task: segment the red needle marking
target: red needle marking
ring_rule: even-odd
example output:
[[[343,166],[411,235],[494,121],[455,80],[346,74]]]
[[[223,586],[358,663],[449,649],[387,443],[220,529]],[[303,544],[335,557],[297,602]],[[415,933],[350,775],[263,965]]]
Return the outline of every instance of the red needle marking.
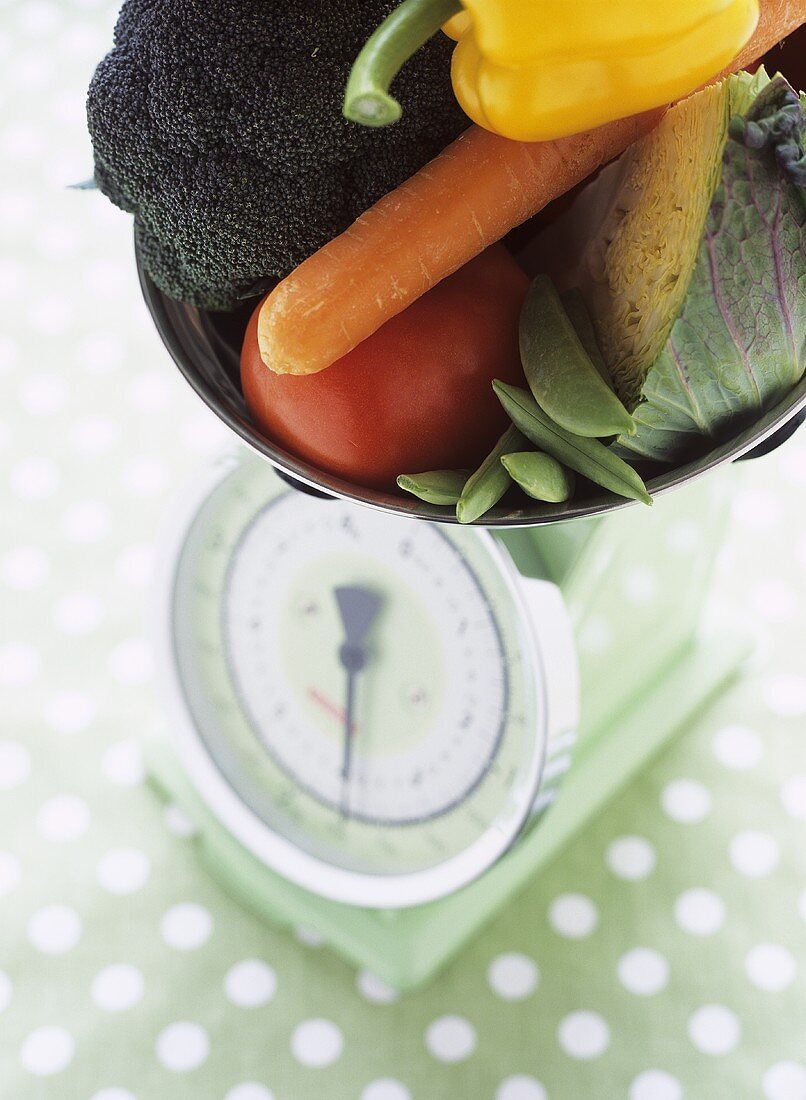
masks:
[[[320,706],[343,725],[345,720],[345,714],[343,710],[336,705],[314,687],[307,688],[307,694],[309,698]],[[357,724],[353,723],[352,728],[354,734],[357,730]]]

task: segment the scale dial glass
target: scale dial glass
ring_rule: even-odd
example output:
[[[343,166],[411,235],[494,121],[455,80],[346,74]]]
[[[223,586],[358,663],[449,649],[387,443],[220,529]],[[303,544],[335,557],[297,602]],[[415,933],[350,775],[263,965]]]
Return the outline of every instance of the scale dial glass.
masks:
[[[288,489],[262,464],[249,459],[225,474],[195,511],[170,574],[169,656],[182,710],[190,719],[196,764],[201,750],[207,764],[194,775],[212,805],[217,783],[247,811],[238,817],[241,839],[278,870],[306,886],[345,900],[367,901],[367,875],[378,881],[430,872],[477,851],[477,865],[467,877],[480,873],[516,835],[530,808],[538,782],[545,737],[540,660],[518,604],[507,562],[489,535],[379,513],[339,501],[320,501]]]

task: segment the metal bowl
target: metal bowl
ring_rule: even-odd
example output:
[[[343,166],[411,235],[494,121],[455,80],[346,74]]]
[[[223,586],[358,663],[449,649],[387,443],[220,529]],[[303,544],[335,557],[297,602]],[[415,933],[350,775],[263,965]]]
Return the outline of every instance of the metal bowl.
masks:
[[[452,511],[424,503],[408,495],[375,490],[340,479],[294,456],[265,437],[249,416],[239,384],[239,353],[243,335],[254,300],[232,314],[208,312],[171,300],[157,288],[145,272],[138,252],[137,265],[144,298],[161,337],[181,372],[202,400],[226,423],[247,446],[270,462],[285,479],[306,491],[349,500],[396,514],[449,523],[457,522]],[[806,416],[806,377],[792,392],[746,431],[694,461],[646,480],[653,497],[681,486],[727,462],[769,451],[790,434]],[[543,504],[522,499],[513,504],[508,497],[484,516],[484,526],[497,528],[533,526],[612,512],[635,503],[588,484],[573,500],[563,504]]]

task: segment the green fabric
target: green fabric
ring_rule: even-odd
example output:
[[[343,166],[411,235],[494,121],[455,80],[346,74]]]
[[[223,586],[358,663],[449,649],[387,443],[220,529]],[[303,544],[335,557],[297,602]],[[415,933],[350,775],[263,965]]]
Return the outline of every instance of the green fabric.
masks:
[[[740,1099],[801,1100],[806,1094],[806,681],[804,658],[806,434],[747,470],[736,497],[736,526],[719,574],[717,592],[722,605],[757,627],[760,653],[746,680],[705,715],[426,991],[401,999],[312,942],[310,932],[268,929],[240,909],[202,873],[181,814],[164,808],[142,781],[140,738],[162,730],[144,635],[151,544],[170,494],[227,436],[177,376],[140,303],[132,261],[130,223],[96,194],[63,189],[89,174],[90,154],[83,128],[83,95],[93,63],[107,46],[114,10],[107,4],[29,0],[0,6],[0,466],[0,691],[0,1097],[4,1100],[415,1100]]]

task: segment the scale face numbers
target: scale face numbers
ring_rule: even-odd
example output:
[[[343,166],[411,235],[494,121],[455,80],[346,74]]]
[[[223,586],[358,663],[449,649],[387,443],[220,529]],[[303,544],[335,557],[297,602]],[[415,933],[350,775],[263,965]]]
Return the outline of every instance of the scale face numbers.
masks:
[[[544,688],[540,656],[520,607],[509,564],[488,534],[388,515],[336,500],[322,501],[288,489],[263,463],[250,458],[217,473],[183,525],[167,582],[167,667],[179,722],[178,747],[188,773],[222,823],[276,872],[323,895],[362,905],[407,905],[427,900],[469,881],[497,858],[518,834],[535,797],[545,746]]]

